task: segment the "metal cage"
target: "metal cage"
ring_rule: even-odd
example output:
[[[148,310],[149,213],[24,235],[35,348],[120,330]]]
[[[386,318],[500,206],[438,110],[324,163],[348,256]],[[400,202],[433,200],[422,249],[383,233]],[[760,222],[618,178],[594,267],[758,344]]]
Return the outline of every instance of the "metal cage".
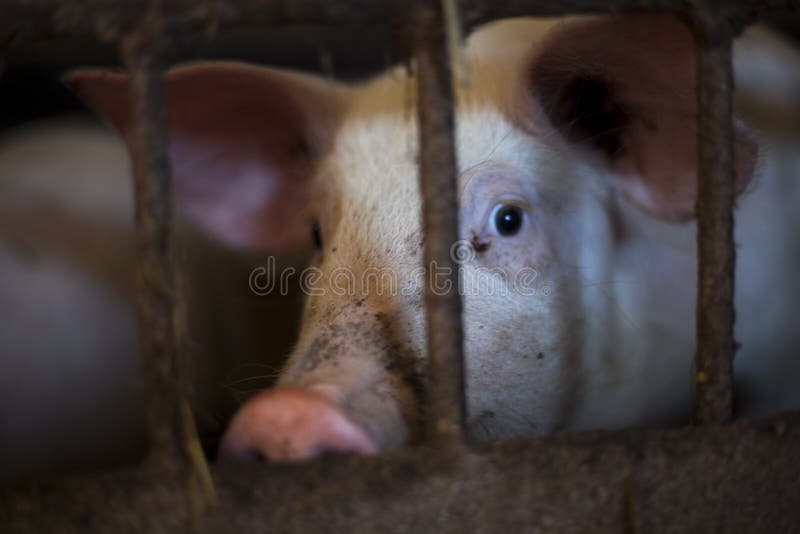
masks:
[[[148,410],[151,453],[144,465],[54,481],[22,483],[0,489],[0,523],[4,532],[158,532],[195,530],[212,532],[293,531],[541,531],[703,532],[708,531],[791,532],[800,528],[800,413],[732,422],[733,286],[734,281],[731,38],[764,11],[799,9],[796,0],[498,0],[414,1],[412,10],[401,1],[127,0],[4,0],[0,25],[0,43],[81,36],[118,43],[132,82],[132,155],[135,185],[141,339],[148,377]],[[429,444],[372,457],[349,457],[296,465],[207,465],[195,436],[180,356],[180,327],[171,236],[170,168],[165,147],[163,56],[173,39],[236,26],[265,28],[294,23],[333,25],[394,24],[413,34],[419,102],[421,190],[423,197],[426,264],[452,265],[448,247],[456,239],[457,211],[452,86],[445,19],[457,14],[466,28],[501,17],[577,13],[615,13],[630,11],[672,12],[682,17],[693,31],[697,47],[700,177],[698,208],[699,286],[698,290],[695,425],[686,428],[597,432],[497,443],[476,449],[463,444],[461,426],[463,408],[460,299],[455,287],[446,295],[427,293],[430,424]]]

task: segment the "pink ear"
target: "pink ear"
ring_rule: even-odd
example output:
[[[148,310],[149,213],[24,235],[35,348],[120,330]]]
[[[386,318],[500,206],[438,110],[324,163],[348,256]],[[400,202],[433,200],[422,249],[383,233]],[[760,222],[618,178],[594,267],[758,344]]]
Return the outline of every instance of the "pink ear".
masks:
[[[237,63],[205,63],[171,70],[167,75],[166,84],[171,159],[176,197],[185,211],[214,236],[231,245],[279,253],[301,248],[310,242],[312,222],[305,210],[308,202],[311,160],[326,149],[338,116],[343,89],[335,84],[297,74]],[[70,73],[65,80],[89,105],[102,114],[126,136],[129,128],[128,80],[126,75],[89,70]]]
[[[549,127],[558,130],[568,141],[592,147],[601,153],[620,180],[619,185],[629,198],[645,210],[666,219],[683,220],[694,216],[697,185],[697,148],[695,51],[692,36],[686,27],[674,17],[666,15],[627,15],[594,19],[557,26],[546,39],[530,64],[527,93],[533,96],[534,116],[541,116],[540,111],[549,119]],[[738,192],[743,190],[751,178],[757,155],[757,147],[742,126],[737,124],[735,143],[736,183]]]

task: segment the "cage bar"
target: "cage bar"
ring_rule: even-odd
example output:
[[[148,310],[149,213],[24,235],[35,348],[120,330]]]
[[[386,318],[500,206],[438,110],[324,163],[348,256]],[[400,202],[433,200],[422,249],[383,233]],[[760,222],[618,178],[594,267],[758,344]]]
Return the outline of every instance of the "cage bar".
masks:
[[[131,155],[135,208],[135,235],[137,254],[137,309],[139,320],[141,350],[146,377],[146,406],[149,440],[149,461],[154,470],[166,477],[185,470],[191,480],[210,487],[209,478],[188,402],[188,375],[183,357],[185,320],[176,265],[173,238],[173,212],[165,98],[164,68],[160,58],[164,47],[163,22],[156,9],[150,9],[142,20],[141,26],[126,36],[121,45],[122,59],[129,73],[130,87],[130,129],[128,140]]]
[[[331,458],[302,465],[248,464],[215,466],[214,471],[221,506],[201,519],[199,532],[230,533],[271,531],[282,532],[636,532],[659,533],[712,532],[795,532],[800,522],[800,493],[796,489],[800,473],[800,413],[721,426],[564,435],[545,440],[504,442],[484,449],[465,451],[458,462],[443,465],[434,449],[407,449],[373,457]],[[5,533],[185,532],[180,487],[166,479],[155,480],[140,471],[128,470],[0,489],[0,515]]]
[[[735,177],[733,144],[732,63],[731,29],[716,22],[704,24],[696,20],[694,24],[697,48],[698,155],[697,237],[698,255],[698,289],[696,317],[697,337],[696,359],[696,395],[695,420],[699,423],[726,423],[733,417],[733,358],[735,350],[734,331],[734,283],[735,261],[733,208],[735,196]]]
[[[360,26],[374,24],[413,27],[413,13],[406,0],[346,0],[334,2],[323,0],[215,0],[211,2],[198,2],[194,0],[162,0],[162,11],[171,30],[201,31],[210,28],[264,28],[296,24],[313,24],[337,26]],[[113,41],[126,34],[145,10],[148,0],[37,0],[4,0],[3,17],[0,21],[0,42],[8,39],[17,42],[69,37],[85,37]],[[686,0],[495,0],[456,0],[466,28],[500,18],[519,16],[545,16],[582,13],[617,13],[629,11],[650,11],[684,13],[689,5],[695,10],[716,13],[733,5],[745,11],[756,13],[800,10],[800,0],[740,0],[734,3],[715,0],[695,0],[687,5]]]
[[[177,319],[176,284],[172,238],[173,212],[171,193],[170,165],[168,160],[164,95],[163,68],[158,61],[154,44],[161,37],[149,32],[132,34],[123,43],[122,56],[130,76],[131,126],[128,141],[131,155],[135,205],[135,226],[138,263],[137,274],[137,306],[139,317],[142,353],[148,380],[148,425],[151,446],[156,450],[171,450],[175,442],[172,428],[173,412],[180,389],[179,339]]]
[[[447,43],[442,3],[418,0],[415,6],[417,25],[415,32],[415,47],[418,119],[419,129],[419,179],[422,198],[424,242],[424,265],[427,281],[425,290],[428,358],[427,363],[429,436],[457,442],[461,439],[464,408],[463,393],[463,335],[460,296],[458,292],[459,267],[452,258],[451,249],[458,238],[457,170],[454,136],[454,101],[451,66]]]

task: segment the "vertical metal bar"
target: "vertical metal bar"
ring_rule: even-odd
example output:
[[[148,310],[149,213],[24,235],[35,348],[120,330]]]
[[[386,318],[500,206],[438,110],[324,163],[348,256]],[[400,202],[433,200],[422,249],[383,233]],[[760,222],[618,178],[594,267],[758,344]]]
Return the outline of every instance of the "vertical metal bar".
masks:
[[[418,0],[415,4],[415,47],[419,132],[419,176],[423,205],[423,226],[425,234],[424,263],[427,275],[426,297],[429,398],[428,436],[438,441],[460,444],[462,438],[463,404],[463,368],[462,309],[458,286],[459,267],[450,256],[451,245],[457,240],[458,224],[458,211],[456,161],[454,141],[454,99],[451,68],[441,2]]]
[[[130,128],[128,141],[131,153],[135,199],[135,232],[137,255],[137,309],[139,317],[141,351],[146,375],[146,399],[150,452],[148,460],[150,467],[164,480],[185,480],[187,510],[192,527],[199,528],[201,514],[215,499],[213,484],[197,435],[188,399],[189,386],[186,366],[183,357],[185,319],[180,296],[173,241],[173,214],[171,176],[168,148],[164,71],[161,57],[166,44],[164,21],[160,14],[158,0],[154,0],[140,23],[122,42],[122,57],[130,76]]]
[[[163,71],[153,44],[160,36],[138,32],[128,36],[123,43],[123,59],[130,74],[131,124],[129,139],[131,151],[135,198],[136,243],[138,256],[137,287],[141,345],[147,377],[147,409],[151,452],[158,453],[169,451],[171,456],[178,452],[175,447],[180,438],[175,433],[175,423],[180,415],[175,412],[183,388],[179,358],[179,330],[176,299],[176,278],[172,240],[173,218],[170,171],[167,148]]]
[[[732,417],[732,365],[735,348],[733,328],[735,318],[734,305],[734,273],[735,261],[733,208],[735,195],[734,176],[732,105],[732,44],[731,33],[724,22],[703,24],[695,21],[695,32],[698,56],[697,66],[698,138],[699,170],[697,208],[697,238],[699,263],[697,313],[696,392],[695,422],[707,424],[717,424],[729,421]]]
[[[205,501],[194,491],[199,485],[213,501],[213,486],[197,435],[188,400],[189,385],[186,366],[183,360],[183,344],[185,321],[180,294],[173,242],[173,213],[168,145],[164,74],[161,56],[166,43],[163,20],[155,0],[140,23],[122,42],[123,60],[130,74],[131,124],[128,140],[131,151],[135,198],[135,227],[137,254],[137,305],[139,318],[141,347],[146,373],[147,411],[150,451],[149,462],[160,472],[187,472],[192,510],[198,510],[198,504]]]

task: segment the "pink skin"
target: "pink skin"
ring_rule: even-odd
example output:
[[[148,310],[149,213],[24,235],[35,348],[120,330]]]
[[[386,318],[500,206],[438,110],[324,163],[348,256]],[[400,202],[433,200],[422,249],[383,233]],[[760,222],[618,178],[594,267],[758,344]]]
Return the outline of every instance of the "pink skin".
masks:
[[[326,452],[339,453],[376,454],[379,449],[374,440],[348,417],[337,405],[324,394],[309,388],[289,387],[279,387],[261,392],[244,405],[233,419],[221,442],[219,456],[225,460],[244,460],[260,456],[272,461],[295,461],[309,459]]]

